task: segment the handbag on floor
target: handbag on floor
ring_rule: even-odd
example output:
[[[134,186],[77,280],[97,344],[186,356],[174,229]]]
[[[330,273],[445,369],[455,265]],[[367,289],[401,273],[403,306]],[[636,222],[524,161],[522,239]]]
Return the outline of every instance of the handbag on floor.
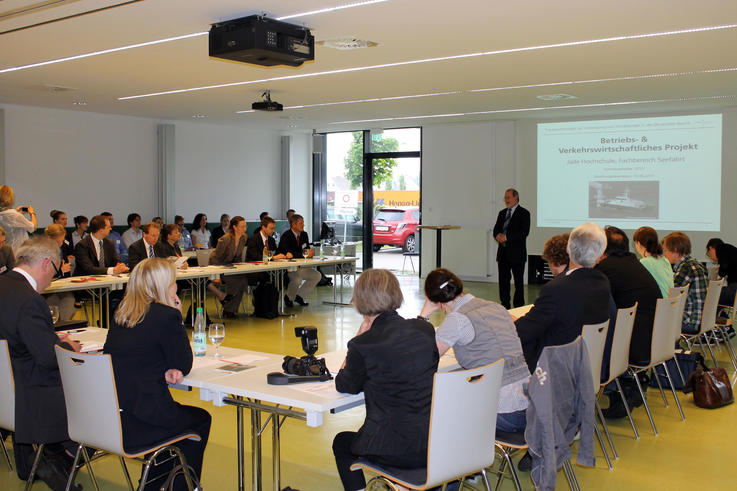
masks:
[[[694,401],[697,406],[703,408],[711,409],[730,404],[734,401],[732,389],[730,381],[724,368],[718,367],[713,369],[709,369],[702,363],[690,376],[684,390],[685,394],[693,391],[694,395]]]

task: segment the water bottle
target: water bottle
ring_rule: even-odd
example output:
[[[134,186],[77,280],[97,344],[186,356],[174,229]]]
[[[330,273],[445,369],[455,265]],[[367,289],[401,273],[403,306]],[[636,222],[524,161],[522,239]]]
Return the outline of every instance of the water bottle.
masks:
[[[269,250],[267,245],[265,245],[263,249],[262,256],[262,261],[265,265],[266,264],[269,262]]]
[[[203,312],[203,307],[197,308],[192,337],[193,341],[193,351],[195,356],[205,356],[206,352],[207,339],[206,324]]]
[[[345,258],[345,248],[344,243],[341,243],[340,246],[340,256],[341,258]]]
[[[319,257],[320,259],[324,259],[324,249],[321,242],[316,245],[319,247]]]

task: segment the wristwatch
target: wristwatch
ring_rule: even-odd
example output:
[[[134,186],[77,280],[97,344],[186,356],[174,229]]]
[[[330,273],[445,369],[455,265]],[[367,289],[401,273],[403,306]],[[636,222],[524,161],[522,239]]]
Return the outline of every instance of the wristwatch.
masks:
[[[429,321],[429,317],[424,317],[420,315],[417,315],[417,319],[423,320],[425,321]]]

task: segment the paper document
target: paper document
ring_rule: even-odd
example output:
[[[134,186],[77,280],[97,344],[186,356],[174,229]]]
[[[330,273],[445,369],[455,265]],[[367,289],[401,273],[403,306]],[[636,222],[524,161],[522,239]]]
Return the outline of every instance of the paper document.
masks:
[[[335,387],[335,379],[323,382],[310,382],[289,384],[289,387],[297,390],[322,396],[336,396],[338,393]]]
[[[184,256],[180,257],[178,257],[174,263],[176,268],[178,269],[181,268],[182,265],[186,263],[188,258]]]

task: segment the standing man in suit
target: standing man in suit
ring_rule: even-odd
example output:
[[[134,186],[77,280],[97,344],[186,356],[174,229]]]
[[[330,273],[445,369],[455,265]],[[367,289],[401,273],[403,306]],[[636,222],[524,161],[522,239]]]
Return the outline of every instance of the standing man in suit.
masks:
[[[88,275],[109,275],[127,272],[129,268],[121,262],[112,241],[107,238],[111,230],[110,222],[105,216],[97,215],[90,222],[87,236],[77,243],[75,247],[76,268],[75,276]]]
[[[17,266],[12,270],[0,276],[0,296],[3,300],[3,307],[0,311],[0,338],[7,339],[15,384],[15,423],[14,448],[18,476],[22,479],[27,479],[31,467],[33,451],[31,444],[45,444],[45,450],[36,475],[54,490],[64,489],[68,470],[64,457],[65,448],[74,446],[69,440],[64,397],[54,349],[55,344],[79,352],[79,344],[55,333],[48,305],[41,295],[57,273],[60,265],[59,247],[56,242],[46,236],[34,236],[23,243],[17,251]]]
[[[290,217],[290,229],[283,233],[279,242],[278,253],[283,254],[289,258],[310,258],[314,257],[314,249],[310,248],[308,235],[304,230],[304,220],[302,216],[295,213]],[[289,283],[285,297],[285,305],[292,307],[294,301],[303,306],[309,305],[304,299],[305,299],[319,282],[322,276],[317,270],[310,268],[298,268],[297,271],[288,273]]]
[[[493,235],[498,243],[497,258],[499,274],[499,280],[500,302],[505,308],[510,309],[510,280],[513,275],[515,288],[514,299],[514,307],[519,307],[525,305],[524,294],[524,273],[527,256],[526,243],[526,238],[529,234],[530,226],[530,212],[519,205],[519,193],[511,188],[505,191],[504,199],[506,208],[499,212],[493,231]]]
[[[154,222],[148,222],[141,227],[142,233],[143,233],[142,238],[132,243],[129,248],[128,267],[132,270],[143,259],[156,257],[154,248],[158,242],[160,232],[158,224]]]
[[[533,374],[543,347],[563,345],[571,342],[581,335],[583,325],[600,323],[609,319],[609,308],[610,288],[608,279],[603,273],[593,268],[606,248],[607,241],[603,230],[596,224],[589,222],[574,229],[569,236],[567,250],[570,258],[568,271],[559,275],[543,286],[531,310],[524,316],[516,319],[515,323],[529,369]]]

